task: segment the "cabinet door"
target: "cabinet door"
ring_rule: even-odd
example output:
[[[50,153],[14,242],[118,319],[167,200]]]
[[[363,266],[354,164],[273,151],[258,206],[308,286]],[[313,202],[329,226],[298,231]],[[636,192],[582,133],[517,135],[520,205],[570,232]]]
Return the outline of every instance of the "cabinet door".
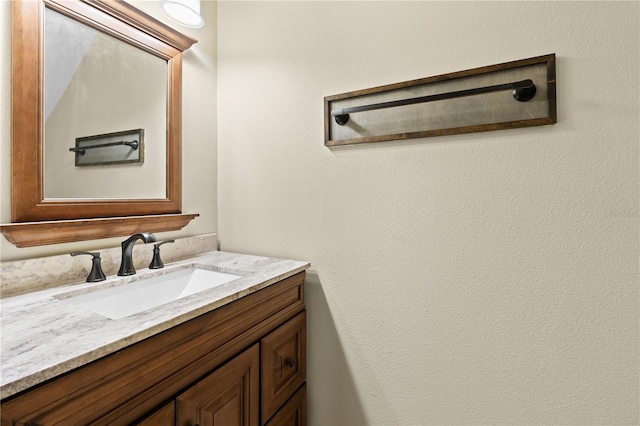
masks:
[[[307,407],[306,396],[306,382],[285,404],[269,421],[265,426],[307,426],[307,416],[306,411]]]
[[[306,381],[306,312],[302,312],[266,336],[261,341],[261,393],[262,403],[261,412],[262,424],[266,423],[275,413],[294,393]]]
[[[191,426],[195,425],[206,426],[257,426],[259,422],[259,347],[257,344],[236,357],[190,388],[177,398],[177,426]]]
[[[175,426],[175,410],[175,401],[173,401],[166,405],[155,412],[135,425],[139,426]]]

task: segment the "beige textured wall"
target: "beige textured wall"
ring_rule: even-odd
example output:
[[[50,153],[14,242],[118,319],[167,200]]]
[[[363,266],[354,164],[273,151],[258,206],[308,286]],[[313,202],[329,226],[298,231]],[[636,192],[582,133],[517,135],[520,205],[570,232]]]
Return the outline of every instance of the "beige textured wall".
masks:
[[[638,340],[639,336],[638,250],[639,28],[640,2],[226,2],[218,4],[219,236],[224,250],[303,259],[312,263],[307,296],[309,311],[309,420],[311,425],[511,424],[639,424]],[[323,147],[323,96],[555,52],[558,56],[558,124],[554,126],[333,149]]]
[[[217,196],[216,191],[217,155],[216,70],[217,29],[216,2],[202,1],[201,13],[205,21],[205,26],[199,29],[190,29],[174,24],[161,13],[159,2],[143,1],[131,1],[135,6],[177,29],[198,39],[198,43],[183,54],[183,212],[201,214],[181,231],[158,234],[158,239],[178,238],[208,233],[217,232]],[[0,151],[2,155],[0,161],[0,222],[7,223],[11,221],[10,204],[10,81],[10,1],[0,0]],[[78,250],[92,250],[119,245],[120,238],[19,249],[7,242],[4,237],[0,237],[0,257],[2,261],[22,259],[67,253]]]

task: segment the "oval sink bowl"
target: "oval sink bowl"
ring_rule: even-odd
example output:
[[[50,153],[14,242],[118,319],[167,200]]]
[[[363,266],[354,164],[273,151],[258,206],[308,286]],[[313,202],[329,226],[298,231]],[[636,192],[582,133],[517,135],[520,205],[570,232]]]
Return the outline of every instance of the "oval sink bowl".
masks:
[[[126,284],[63,299],[61,301],[93,312],[111,319],[119,319],[204,291],[239,278],[241,275],[227,273],[197,268],[188,268],[161,275],[136,281]]]

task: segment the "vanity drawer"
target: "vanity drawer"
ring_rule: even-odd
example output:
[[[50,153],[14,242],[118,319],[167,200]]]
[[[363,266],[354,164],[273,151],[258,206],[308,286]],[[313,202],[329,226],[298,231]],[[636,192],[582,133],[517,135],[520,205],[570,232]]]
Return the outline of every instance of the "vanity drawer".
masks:
[[[306,412],[307,408],[306,391],[306,384],[304,384],[269,421],[265,426],[306,426],[307,422],[307,416]]]
[[[306,381],[306,311],[304,311],[269,334],[261,340],[261,362],[260,366],[261,378],[261,418],[263,426],[294,393]]]

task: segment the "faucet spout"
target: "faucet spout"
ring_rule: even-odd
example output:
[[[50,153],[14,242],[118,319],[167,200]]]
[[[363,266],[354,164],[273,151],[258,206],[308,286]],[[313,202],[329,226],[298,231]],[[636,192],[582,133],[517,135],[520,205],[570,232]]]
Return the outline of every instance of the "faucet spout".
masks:
[[[155,242],[156,240],[154,235],[150,233],[142,232],[133,235],[121,243],[122,251],[122,256],[120,268],[117,274],[119,276],[124,276],[133,275],[136,273],[133,262],[133,248],[137,240],[141,240],[145,243]]]

